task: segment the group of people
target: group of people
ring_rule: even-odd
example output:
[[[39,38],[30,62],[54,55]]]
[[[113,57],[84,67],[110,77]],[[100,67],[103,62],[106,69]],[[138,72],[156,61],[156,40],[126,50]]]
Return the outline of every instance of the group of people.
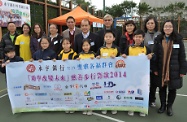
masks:
[[[151,70],[150,75],[150,85],[149,106],[156,107],[155,100],[156,100],[155,93],[158,86],[159,90],[159,94],[161,106],[158,110],[158,113],[164,113],[167,109],[167,116],[173,116],[172,106],[175,100],[177,88],[178,89],[182,87],[182,77],[186,75],[187,69],[186,57],[185,53],[185,49],[182,36],[176,32],[172,21],[168,20],[164,22],[160,33],[158,30],[158,23],[154,16],[150,16],[145,19],[144,30],[136,29],[136,26],[133,20],[129,20],[125,22],[124,29],[122,34],[116,29],[112,27],[113,19],[111,15],[108,14],[103,17],[104,28],[95,33],[90,31],[91,25],[90,21],[87,19],[83,19],[81,22],[80,28],[75,27],[76,22],[74,18],[70,15],[66,20],[66,22],[68,29],[63,31],[62,35],[58,34],[58,30],[57,25],[53,24],[49,26],[50,35],[47,37],[43,31],[41,25],[36,23],[33,27],[33,33],[31,36],[31,27],[27,24],[22,24],[22,32],[20,36],[16,31],[16,27],[14,22],[9,22],[7,27],[9,31],[3,37],[0,43],[0,58],[2,62],[1,68],[5,73],[5,67],[7,63],[11,62],[26,61],[30,61],[37,60],[41,62],[44,60],[64,60],[62,61],[78,59],[77,60],[92,58],[91,59],[98,58],[96,59],[105,58],[114,58],[120,56],[127,58],[127,56],[137,56],[142,54],[147,55],[147,58],[151,60],[150,66]],[[91,115],[93,111],[84,111],[83,114]],[[127,113],[131,116],[135,114],[132,110]],[[116,114],[118,111],[112,111],[112,114]],[[145,113],[140,113],[140,116],[145,116]],[[103,115],[107,113],[107,111],[102,111]],[[169,92],[167,95],[167,88]],[[69,114],[69,111],[65,112]],[[72,111],[70,113],[74,113]]]

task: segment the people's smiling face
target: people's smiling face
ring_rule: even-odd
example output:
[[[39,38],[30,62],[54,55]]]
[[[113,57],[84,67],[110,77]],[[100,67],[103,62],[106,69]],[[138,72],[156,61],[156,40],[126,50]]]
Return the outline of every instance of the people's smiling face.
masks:
[[[108,44],[112,44],[115,39],[115,38],[112,33],[106,33],[104,37],[104,39],[107,45]]]
[[[35,33],[39,34],[41,31],[40,26],[39,25],[35,25],[34,28]]]
[[[62,44],[62,46],[65,51],[70,50],[71,45],[69,40],[64,40]]]
[[[134,35],[133,38],[135,42],[135,45],[139,45],[143,42],[144,38],[141,34],[137,35]]]
[[[89,32],[90,28],[89,22],[87,21],[82,21],[81,24],[81,29],[84,34],[85,32],[85,34]]]
[[[76,23],[75,22],[72,18],[71,18],[67,20],[66,23],[69,29],[74,29]]]
[[[9,52],[6,54],[5,54],[7,57],[12,59],[12,57],[13,59],[15,55],[15,51],[11,51]]]
[[[135,27],[133,24],[127,24],[126,27],[127,32],[131,34],[131,32],[132,34]]]
[[[16,25],[13,23],[9,23],[7,27],[8,29],[8,31],[13,32],[17,31],[16,30]]]
[[[23,28],[23,34],[29,34],[30,30],[28,26],[26,25],[24,25]]]
[[[51,35],[53,35],[57,34],[58,30],[56,26],[57,25],[52,25],[54,24],[50,25],[49,30]]]
[[[105,18],[104,19],[104,25],[108,28],[110,28],[112,26],[113,22],[112,18],[111,17],[107,17]]]
[[[153,19],[150,19],[146,24],[146,26],[147,30],[151,32],[154,31],[155,27],[155,23]]]
[[[83,51],[86,53],[88,53],[90,49],[90,44],[86,41],[85,41],[82,46]]]
[[[41,41],[41,48],[43,49],[47,49],[49,46],[49,41],[45,38],[44,37]]]
[[[170,35],[173,31],[173,26],[171,22],[166,22],[164,25],[163,30],[165,34],[166,35]]]

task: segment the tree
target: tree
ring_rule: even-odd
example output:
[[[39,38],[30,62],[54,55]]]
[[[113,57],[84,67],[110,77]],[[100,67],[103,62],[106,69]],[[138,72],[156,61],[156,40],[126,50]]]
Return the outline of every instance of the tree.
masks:
[[[185,10],[185,3],[183,2],[176,2],[174,3],[170,3],[167,7],[166,5],[165,11],[170,14],[171,19],[172,18],[175,18],[182,15]]]
[[[143,2],[144,3],[139,3],[139,5],[137,7],[137,13],[140,17],[140,26],[142,30],[143,28],[143,26],[142,17],[145,16],[145,15],[150,13],[151,12],[151,8],[147,3]]]
[[[125,16],[125,17],[129,15],[130,17],[132,15],[133,9],[137,6],[135,5],[137,4],[132,1],[123,1],[122,3],[113,5],[110,7],[106,7],[106,13],[108,13],[114,16],[115,17],[119,17],[123,15]]]
[[[132,13],[134,8],[136,7],[136,3],[132,1],[123,1],[121,4],[123,12],[125,17],[127,17],[128,14],[130,16],[134,13]]]

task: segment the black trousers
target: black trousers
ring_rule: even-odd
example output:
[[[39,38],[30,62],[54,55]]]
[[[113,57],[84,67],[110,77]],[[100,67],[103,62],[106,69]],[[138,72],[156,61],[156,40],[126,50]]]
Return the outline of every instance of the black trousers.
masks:
[[[156,98],[155,93],[156,95],[156,90],[158,86],[156,83],[157,82],[158,82],[156,79],[154,74],[152,73],[150,73],[150,88],[149,99],[149,103],[154,102],[155,102]]]
[[[159,94],[161,105],[166,105],[166,104],[170,106],[172,106],[173,102],[174,103],[176,96],[176,89],[168,89],[168,95],[167,92],[167,85],[163,86],[165,87],[160,87],[159,90]],[[165,102],[167,101],[167,103]],[[167,97],[167,100],[166,99]]]

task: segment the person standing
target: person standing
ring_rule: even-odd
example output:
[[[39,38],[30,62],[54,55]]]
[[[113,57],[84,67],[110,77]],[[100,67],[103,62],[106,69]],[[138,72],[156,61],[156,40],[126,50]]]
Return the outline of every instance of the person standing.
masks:
[[[58,55],[62,49],[62,45],[61,47],[62,43],[63,36],[62,38],[62,36],[58,34],[58,30],[57,25],[53,24],[52,23],[49,27],[50,35],[49,34],[49,39],[51,43],[50,42],[50,47],[54,52],[55,50],[56,55]]]
[[[13,46],[14,48],[15,44],[15,41],[18,35],[19,35],[16,31],[16,27],[15,23],[11,22],[9,22],[7,27],[8,31],[4,36],[3,34],[2,40],[0,42],[0,60],[3,60],[5,57],[4,52],[4,48],[9,45]]]
[[[15,45],[16,55],[19,56],[25,60],[23,61],[29,61],[31,58],[30,42],[31,28],[32,27],[28,26],[30,25],[26,23],[22,25],[22,30],[21,35],[18,36],[16,40]]]
[[[183,77],[186,73],[187,69],[187,65],[186,58],[185,49],[182,36],[178,34],[174,28],[174,23],[170,20],[168,20],[163,23],[162,31],[161,29],[161,34],[155,38],[154,48],[153,51],[156,56],[156,60],[154,61],[153,70],[154,74],[157,76],[158,80],[156,80],[160,83],[159,90],[159,94],[161,105],[162,106],[158,109],[158,113],[164,113],[167,108],[167,113],[168,117],[173,115],[172,105],[173,106],[176,96],[176,91],[182,87]],[[167,87],[168,89],[168,95],[167,92]],[[166,103],[166,99],[167,97],[167,101]]]
[[[133,35],[134,31],[136,30],[136,26],[133,20],[128,20],[130,21],[125,22],[124,29],[124,34],[121,36],[120,41],[120,45],[119,46],[121,50],[122,55],[123,54],[129,45],[133,45],[134,44]]]
[[[117,46],[119,46],[120,36],[121,38],[121,33],[116,29],[112,27],[113,23],[113,18],[110,14],[106,14],[103,18],[103,23],[104,21],[103,25],[104,23],[104,28],[98,31],[97,33],[99,36],[100,40],[100,44],[103,46],[105,42],[104,39],[104,37],[106,30],[111,30],[115,35],[116,36],[114,42],[113,43]]]
[[[151,16],[149,16],[145,19],[144,26],[144,30],[145,34],[144,43],[145,46],[149,47],[149,50],[150,48],[152,53],[153,51],[154,41],[156,37],[160,34],[161,34],[158,30],[158,23],[155,17]],[[155,81],[155,76],[153,72],[152,71],[152,61],[149,63],[151,63],[150,76],[150,86],[149,101],[149,105],[152,107],[156,107],[156,103],[155,102],[156,98],[155,93],[156,93],[156,89],[158,86],[157,81]]]
[[[30,46],[31,51],[32,55],[38,50],[39,50],[39,46],[40,48],[39,43],[40,41],[42,36],[45,36],[45,33],[44,33],[42,28],[40,24],[36,23],[33,27],[33,33],[31,37]]]
[[[66,20],[66,22],[68,29],[64,30],[63,33],[62,32],[64,38],[70,38],[71,45],[73,49],[74,50],[75,50],[74,47],[74,40],[76,35],[82,32],[81,31],[79,28],[75,27],[76,23],[74,18],[71,16],[69,16]]]
[[[75,40],[74,49],[77,54],[80,54],[78,53],[82,52],[82,42],[83,44],[82,40],[88,38],[90,42],[91,48],[90,46],[90,51],[92,51],[96,53],[97,51],[101,46],[99,42],[99,38],[97,34],[90,32],[90,21],[87,19],[83,19],[81,22],[81,27],[82,33],[80,33],[75,36]]]

